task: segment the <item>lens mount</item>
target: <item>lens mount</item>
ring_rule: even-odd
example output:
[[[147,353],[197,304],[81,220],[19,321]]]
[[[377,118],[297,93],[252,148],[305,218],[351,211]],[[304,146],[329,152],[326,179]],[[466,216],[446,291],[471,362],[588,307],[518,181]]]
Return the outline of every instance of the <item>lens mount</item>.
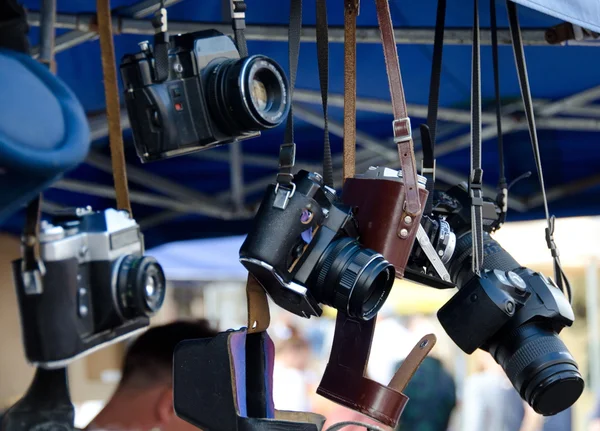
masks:
[[[118,277],[117,294],[122,315],[127,318],[131,318],[141,316],[151,317],[160,309],[164,301],[166,290],[166,282],[163,270],[159,263],[153,257],[129,255],[123,259],[119,268]]]
[[[348,313],[349,316],[366,320],[373,318],[382,307],[390,292],[395,278],[394,266],[384,259],[382,255],[372,250],[361,247],[356,238],[344,237],[331,243],[324,252],[321,262],[316,267],[315,295],[320,301],[337,309]]]
[[[208,90],[208,100],[211,112],[219,127],[231,133],[232,129],[237,134],[254,132],[275,127],[282,123],[287,116],[290,108],[291,100],[288,82],[283,69],[273,60],[261,54],[237,60],[225,60],[220,62],[212,68],[207,82]]]

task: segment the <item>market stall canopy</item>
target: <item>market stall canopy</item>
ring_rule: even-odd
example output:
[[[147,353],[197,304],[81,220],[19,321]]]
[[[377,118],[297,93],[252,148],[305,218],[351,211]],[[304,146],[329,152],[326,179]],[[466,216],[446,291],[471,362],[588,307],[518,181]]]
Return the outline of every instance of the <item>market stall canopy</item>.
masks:
[[[283,140],[283,126],[266,132],[260,138],[244,141],[240,150],[229,146],[141,166],[133,150],[126,112],[122,111],[134,219],[142,224],[148,249],[167,242],[194,238],[239,235],[248,231],[255,206],[268,184],[276,179],[278,149]],[[551,211],[558,216],[600,215],[600,151],[596,151],[600,140],[600,56],[593,46],[547,45],[545,31],[563,21],[523,6],[519,10],[532,91],[535,102],[542,158]],[[88,112],[95,149],[86,162],[44,194],[46,213],[64,206],[89,205],[98,209],[114,206],[112,177],[107,147],[107,132],[99,44],[94,29],[95,0],[60,0],[57,19],[57,75],[70,86]],[[443,185],[465,180],[469,171],[471,46],[472,1],[448,0],[437,148],[437,181]],[[397,154],[390,140],[392,134],[389,92],[373,0],[361,0],[357,51],[358,111],[357,159],[359,172],[372,164],[397,166]],[[427,114],[436,0],[393,1],[391,5],[402,71],[417,150],[420,145],[418,131]],[[315,37],[315,1],[304,1],[304,28],[295,98],[297,167],[321,171],[323,137]],[[496,2],[500,32],[500,82],[507,175],[510,181],[527,171],[535,171],[510,42],[504,1]],[[247,30],[249,51],[270,56],[287,69],[289,0],[252,0],[248,1]],[[498,164],[490,40],[489,1],[480,1],[482,64],[484,193],[493,197],[498,179]],[[343,1],[328,1],[330,32],[330,127],[335,171],[341,173],[341,124],[343,120]],[[150,18],[158,3],[154,0],[113,0],[116,58],[139,50],[138,43],[153,38]],[[166,0],[172,33],[214,28],[230,33],[229,17],[223,15],[223,0]],[[534,175],[511,188],[509,221],[543,217],[538,179]],[[576,16],[584,14],[598,26],[598,0],[560,2]],[[39,51],[39,0],[24,0],[29,9],[30,37],[35,53]],[[22,229],[23,219],[19,213],[0,228],[17,234]],[[559,4],[559,0],[544,1],[542,5]]]
[[[569,1],[559,0],[512,0],[515,2],[571,23],[596,32],[600,33],[600,2],[596,0],[573,0]]]

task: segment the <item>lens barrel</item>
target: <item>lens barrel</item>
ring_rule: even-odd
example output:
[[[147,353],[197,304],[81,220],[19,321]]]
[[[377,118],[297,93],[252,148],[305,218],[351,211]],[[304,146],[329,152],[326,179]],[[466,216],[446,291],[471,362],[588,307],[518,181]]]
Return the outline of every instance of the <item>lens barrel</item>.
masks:
[[[538,413],[546,416],[558,413],[566,409],[575,403],[583,391],[584,383],[576,362],[565,345],[555,332],[541,327],[535,323],[529,323],[518,328],[506,337],[491,345],[489,350],[505,371],[508,377],[521,396]]]
[[[230,134],[240,134],[254,132],[275,127],[282,123],[288,114],[291,102],[288,81],[282,68],[274,61],[266,56],[257,55],[237,60],[225,60],[216,65],[210,72],[207,83],[209,109],[218,126]]]
[[[315,268],[316,280],[312,292],[319,301],[342,311],[347,312],[349,316],[365,320],[369,320],[374,317],[383,305],[389,294],[393,285],[395,277],[395,271],[394,266],[384,259],[382,255],[372,250],[361,247],[357,240],[349,237],[345,237],[332,242],[326,249],[321,260]]]
[[[117,294],[121,311],[124,317],[129,318],[140,316],[152,317],[160,309],[164,301],[166,290],[166,279],[162,268],[158,262],[153,257],[128,255],[123,260],[119,268],[117,287]]]

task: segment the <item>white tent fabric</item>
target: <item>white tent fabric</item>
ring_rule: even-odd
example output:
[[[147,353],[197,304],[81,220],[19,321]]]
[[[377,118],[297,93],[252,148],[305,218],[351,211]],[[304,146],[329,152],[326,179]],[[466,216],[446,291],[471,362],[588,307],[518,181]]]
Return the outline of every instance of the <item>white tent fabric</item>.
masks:
[[[514,2],[579,26],[592,31],[600,33],[600,0],[513,0]]]

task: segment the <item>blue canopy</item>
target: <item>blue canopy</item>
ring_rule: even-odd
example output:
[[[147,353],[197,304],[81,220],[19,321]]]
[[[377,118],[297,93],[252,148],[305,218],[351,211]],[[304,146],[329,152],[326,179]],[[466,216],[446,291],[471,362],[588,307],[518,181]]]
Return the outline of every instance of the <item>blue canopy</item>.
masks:
[[[275,180],[278,148],[283,139],[283,126],[241,144],[243,165],[230,164],[230,146],[141,166],[132,148],[130,131],[124,132],[134,216],[143,226],[148,247],[176,240],[246,233],[253,210],[267,184]],[[551,211],[558,216],[600,214],[600,151],[596,151],[600,140],[600,54],[591,46],[548,46],[544,39],[544,30],[562,21],[526,7],[519,8],[531,85],[536,104],[541,152]],[[89,160],[45,193],[47,210],[65,205],[91,205],[96,208],[114,206],[107,142],[99,42],[93,33],[86,33],[96,4],[91,0],[64,0],[58,3],[57,59],[58,75],[72,88],[89,114],[95,149]],[[473,10],[470,2],[449,0],[440,105],[437,180],[449,184],[465,179],[469,168],[470,34]],[[358,75],[358,170],[373,163],[397,166],[397,158],[380,156],[373,149],[393,155],[388,87],[373,1],[362,0],[359,19]],[[410,1],[391,0],[392,14],[397,30],[401,68],[414,130],[424,121],[428,97],[436,0]],[[299,167],[321,169],[323,135],[314,37],[315,1],[304,1],[305,35],[301,50],[295,99],[297,158]],[[497,3],[500,32],[500,72],[507,175],[510,181],[527,171],[535,171],[533,157],[524,119],[503,1]],[[288,1],[250,0],[247,8],[249,52],[269,55],[287,69],[287,43]],[[483,170],[488,195],[494,192],[498,177],[498,155],[496,141],[491,53],[489,45],[489,2],[481,2],[482,46],[482,93],[485,104]],[[331,28],[330,60],[331,138],[337,170],[340,166],[343,78],[342,1],[329,1],[329,17]],[[113,0],[114,23],[121,33],[115,36],[116,58],[139,50],[137,43],[151,38],[152,29],[147,18],[153,10],[139,7],[129,0]],[[169,0],[170,29],[175,32],[215,27],[225,30],[221,0]],[[543,216],[536,174],[512,188],[509,221]],[[38,44],[39,1],[29,0],[32,45]],[[245,207],[236,210],[230,191],[231,184],[243,182]],[[22,215],[17,215],[2,228],[15,232],[22,228]],[[144,7],[157,2],[141,1]]]

